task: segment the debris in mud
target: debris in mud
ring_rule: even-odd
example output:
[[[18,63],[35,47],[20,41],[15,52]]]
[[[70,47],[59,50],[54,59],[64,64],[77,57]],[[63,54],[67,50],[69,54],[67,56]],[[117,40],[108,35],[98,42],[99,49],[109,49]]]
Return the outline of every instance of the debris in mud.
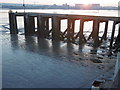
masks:
[[[102,63],[102,61],[97,59],[93,59],[92,57],[91,61],[94,63]]]
[[[97,66],[98,69],[103,69],[105,67],[103,66]]]
[[[101,53],[100,55],[105,56],[105,53]]]
[[[105,82],[105,80],[95,80],[92,85],[95,87],[99,87],[101,84]]]
[[[106,46],[101,45],[100,48],[105,49],[108,47]]]
[[[90,54],[96,54],[97,52],[96,48],[95,50],[91,50]]]
[[[99,59],[103,59],[103,57],[98,56],[97,58]]]
[[[79,55],[79,53],[73,52],[74,55]]]
[[[84,58],[80,58],[79,56],[79,60],[82,60]]]

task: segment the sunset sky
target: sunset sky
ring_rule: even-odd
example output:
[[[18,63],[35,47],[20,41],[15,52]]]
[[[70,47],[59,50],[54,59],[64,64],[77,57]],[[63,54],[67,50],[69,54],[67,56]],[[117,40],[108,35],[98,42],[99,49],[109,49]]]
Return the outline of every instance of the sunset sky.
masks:
[[[120,0],[24,0],[26,4],[29,4],[27,3],[32,4],[43,4],[47,5],[52,4],[63,5],[61,4],[67,3],[68,5],[81,4],[94,4],[98,3],[96,4],[101,4],[101,6],[118,6],[118,3]],[[23,0],[0,0],[1,3],[21,3],[22,5],[23,1]]]

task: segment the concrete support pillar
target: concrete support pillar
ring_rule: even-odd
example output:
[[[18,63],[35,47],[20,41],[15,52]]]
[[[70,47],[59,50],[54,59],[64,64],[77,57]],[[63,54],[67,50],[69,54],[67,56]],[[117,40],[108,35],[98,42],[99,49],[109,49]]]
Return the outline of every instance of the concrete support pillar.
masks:
[[[10,30],[10,34],[18,34],[17,23],[16,15],[13,13],[9,13],[9,20]]]

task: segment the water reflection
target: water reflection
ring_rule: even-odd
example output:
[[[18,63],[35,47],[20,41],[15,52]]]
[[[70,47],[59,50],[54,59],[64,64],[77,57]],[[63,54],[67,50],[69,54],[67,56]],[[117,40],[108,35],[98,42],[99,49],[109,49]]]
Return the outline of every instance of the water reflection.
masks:
[[[54,55],[60,55],[62,52],[61,53],[62,49],[60,46],[61,46],[61,42],[59,41],[55,42],[57,41],[52,40],[52,51]]]
[[[14,50],[20,48],[23,50],[27,51],[28,52],[33,52],[41,55],[50,56],[57,57],[66,56],[67,58],[71,57],[73,58],[75,57],[74,52],[85,53],[97,54],[97,51],[98,47],[88,48],[90,47],[85,47],[85,45],[82,45],[78,46],[71,43],[65,43],[61,41],[54,41],[46,39],[41,38],[34,36],[26,36],[23,38],[22,39],[20,35],[19,37],[16,35],[11,35],[11,45]],[[86,50],[88,51],[85,51]]]
[[[79,52],[82,53],[83,53],[84,45],[85,44],[81,44],[80,46],[79,44]]]
[[[90,54],[97,54],[98,48],[102,43],[102,41],[98,41],[100,42],[94,42],[93,45],[92,50],[91,48]]]
[[[36,52],[37,48],[37,46],[36,42],[35,37],[31,36],[25,36],[25,48],[24,49],[28,51]]]
[[[48,52],[49,50],[50,44],[48,40],[38,37],[37,36],[37,40],[38,44],[37,42],[38,46],[38,52],[44,51]]]
[[[18,35],[11,35],[13,34],[10,35],[11,45],[12,49],[15,50],[19,48]]]
[[[74,44],[68,43],[67,44],[67,54],[72,56],[73,54],[72,53],[74,52],[74,48],[76,48],[72,45]]]
[[[48,40],[41,38],[38,37],[38,47],[41,48],[49,49],[49,44]]]

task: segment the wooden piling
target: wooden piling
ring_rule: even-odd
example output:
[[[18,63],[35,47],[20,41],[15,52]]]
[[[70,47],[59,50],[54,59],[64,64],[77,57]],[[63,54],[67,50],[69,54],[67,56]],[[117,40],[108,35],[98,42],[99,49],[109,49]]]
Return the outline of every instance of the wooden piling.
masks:
[[[93,20],[93,29],[91,34],[89,35],[88,40],[92,37],[95,43],[99,42],[99,25],[100,21],[98,20]]]
[[[27,14],[25,15],[24,16],[24,23],[25,35],[34,35],[35,33],[35,24],[34,17],[30,16]]]
[[[17,23],[16,15],[13,13],[9,13],[9,18],[10,30],[10,34],[18,34]]]
[[[24,31],[25,35],[29,34],[29,28],[28,15],[26,13],[24,16]]]
[[[82,18],[80,21],[80,29],[78,33],[75,37],[76,38],[80,37],[79,38],[79,42],[84,43],[82,42],[86,42],[86,40],[83,34],[84,26],[84,20]]]
[[[108,27],[108,21],[106,21],[105,24],[105,28],[104,33],[102,37],[102,41],[103,39],[106,40],[107,39],[107,35]]]
[[[32,35],[33,34],[34,36],[35,32],[35,22],[34,17],[30,16],[29,18],[30,26],[30,34]]]
[[[74,40],[74,32],[75,24],[75,20],[74,19],[70,19],[69,17],[67,25],[67,35],[66,36],[68,41],[73,40]]]
[[[55,16],[53,17],[52,18],[52,39],[56,40],[60,40],[60,36],[61,32],[60,30],[61,22],[59,17]]]
[[[48,36],[49,34],[49,18],[48,18],[38,15],[37,18],[37,33],[39,37],[43,38]]]
[[[111,37],[110,44],[110,51],[112,49],[112,45],[114,40],[114,35],[115,31],[116,21],[114,21],[113,24]]]
[[[44,20],[45,18],[45,32],[44,30],[45,34],[44,32],[45,37],[49,36],[49,18],[45,17]]]
[[[44,21],[43,17],[40,15],[38,15],[37,18],[37,35],[40,37],[44,37],[43,33],[44,31],[44,24],[43,26]]]

